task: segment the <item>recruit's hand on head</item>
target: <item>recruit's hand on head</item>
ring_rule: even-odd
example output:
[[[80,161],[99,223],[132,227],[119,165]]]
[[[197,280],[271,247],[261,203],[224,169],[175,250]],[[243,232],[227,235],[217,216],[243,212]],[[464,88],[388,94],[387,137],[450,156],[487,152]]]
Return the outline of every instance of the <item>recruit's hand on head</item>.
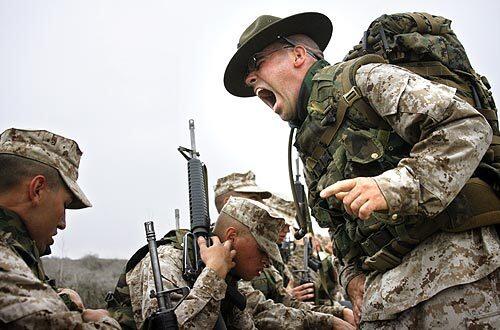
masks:
[[[228,240],[223,243],[221,243],[219,238],[215,236],[212,237],[212,242],[213,244],[209,247],[207,247],[206,241],[201,235],[198,239],[198,244],[200,248],[200,254],[201,258],[205,265],[216,272],[221,278],[225,278],[230,269],[234,267],[236,263],[232,260],[236,254],[236,250],[231,250],[231,241]]]
[[[333,196],[343,202],[345,208],[348,213],[353,216],[358,217],[363,220],[368,220],[373,212],[378,211],[383,211],[388,209],[388,204],[378,186],[373,178],[365,177],[360,177],[356,178],[338,181],[334,184],[329,186],[321,191],[320,196],[323,198],[327,198]]]

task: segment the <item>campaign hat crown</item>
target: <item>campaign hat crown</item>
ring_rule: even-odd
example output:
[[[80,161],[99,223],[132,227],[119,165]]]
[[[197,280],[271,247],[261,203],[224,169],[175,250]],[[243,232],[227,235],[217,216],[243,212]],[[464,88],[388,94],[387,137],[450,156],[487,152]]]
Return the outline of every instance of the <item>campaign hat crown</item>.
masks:
[[[330,40],[333,28],[331,20],[326,16],[320,13],[312,12],[306,12],[293,15],[285,18],[281,18],[269,15],[263,15],[258,17],[242,34],[237,45],[237,50],[227,65],[224,77],[224,84],[226,89],[235,96],[246,97],[254,96],[253,90],[245,84],[244,80],[247,73],[249,59],[256,53],[261,51],[280,37],[286,37],[297,34],[303,34],[308,36],[315,41],[322,52],[327,46]]]

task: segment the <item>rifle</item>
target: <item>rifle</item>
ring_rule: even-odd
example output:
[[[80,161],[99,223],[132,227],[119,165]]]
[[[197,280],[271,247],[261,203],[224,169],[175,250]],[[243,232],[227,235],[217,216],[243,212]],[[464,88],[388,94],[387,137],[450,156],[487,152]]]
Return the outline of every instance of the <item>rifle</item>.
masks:
[[[175,310],[184,299],[186,298],[190,291],[188,287],[176,288],[164,291],[157,250],[157,244],[153,222],[149,221],[144,223],[150,256],[156,292],[155,290],[151,290],[150,295],[151,298],[157,298],[158,306],[155,312],[145,321],[145,329],[164,330],[171,330],[178,329],[177,318],[176,320]],[[175,292],[179,293],[183,296],[174,307],[173,307],[170,295]]]
[[[309,273],[310,267],[314,272],[318,271],[321,265],[320,261],[315,259],[312,252],[312,244],[308,236],[304,236],[303,239],[304,248],[303,252],[303,256],[302,269],[295,270],[292,272],[300,274],[299,286],[308,283],[314,283]],[[314,290],[315,298],[316,302],[318,295],[318,291],[315,286]]]
[[[279,247],[280,253],[284,263],[288,263],[289,259],[294,248],[294,243],[287,235],[286,239],[281,243]]]
[[[180,228],[180,218],[179,209],[175,209],[175,224],[176,230],[179,230]]]
[[[300,177],[301,179],[300,170],[300,160],[298,156],[296,159],[296,175],[294,183],[294,189],[296,192],[298,207],[297,212],[297,216],[302,218],[303,225],[307,228],[307,232],[314,234],[313,233],[312,224],[308,207],[307,198],[305,191],[304,186],[301,182]]]
[[[198,237],[203,236],[208,244],[210,244],[210,221],[208,205],[208,189],[207,168],[199,159],[199,154],[196,149],[194,120],[190,119],[189,125],[191,144],[191,149],[179,146],[178,151],[187,159],[188,165],[189,204],[191,231],[185,234],[183,241],[183,246],[184,250],[183,257],[183,278],[190,283],[194,284],[204,267],[203,261],[201,259],[199,249],[197,242]],[[233,285],[227,285],[226,297],[231,301],[231,303],[241,310],[244,310],[246,306],[246,299]],[[221,314],[220,313],[215,327],[217,329],[227,329]],[[194,253],[192,261],[189,251],[190,247]]]

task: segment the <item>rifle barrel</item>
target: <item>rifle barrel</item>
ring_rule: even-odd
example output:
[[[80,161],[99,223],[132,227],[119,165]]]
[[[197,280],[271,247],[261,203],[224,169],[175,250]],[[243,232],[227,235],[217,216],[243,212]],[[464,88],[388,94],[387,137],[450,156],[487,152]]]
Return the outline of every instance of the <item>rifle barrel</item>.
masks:
[[[162,279],[159,262],[157,251],[157,245],[153,221],[149,221],[144,223],[146,234],[150,255],[153,274],[155,285],[156,292],[156,296],[160,313],[166,312],[167,310],[172,308],[172,304],[169,295],[163,294],[163,286]]]
[[[195,129],[194,120],[190,118],[189,123],[190,136],[191,144],[191,157],[196,159],[197,157],[196,145],[195,140]]]
[[[179,230],[180,228],[180,218],[179,209],[175,209],[175,222],[176,230]]]

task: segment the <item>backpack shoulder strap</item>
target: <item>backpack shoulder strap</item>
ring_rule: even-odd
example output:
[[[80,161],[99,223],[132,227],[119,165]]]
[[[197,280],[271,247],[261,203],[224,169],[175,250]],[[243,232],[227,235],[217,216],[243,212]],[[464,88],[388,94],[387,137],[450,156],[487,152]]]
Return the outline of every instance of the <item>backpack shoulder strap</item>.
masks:
[[[176,248],[180,248],[182,240],[182,230],[172,230],[166,234],[163,238],[157,240],[157,246],[169,244],[173,244]],[[132,257],[128,261],[125,268],[125,273],[127,273],[135,267],[149,252],[149,246],[146,244],[136,251]]]
[[[342,69],[342,72],[340,76],[342,88],[342,96],[339,100],[334,125],[329,127],[323,134],[320,139],[320,143],[314,150],[312,156],[315,158],[320,159],[315,155],[322,155],[323,152],[319,150],[319,148],[323,149],[323,146],[328,146],[330,144],[343,122],[348,109],[352,107],[356,107],[358,111],[362,112],[369,121],[375,126],[387,125],[374,111],[367,101],[363,97],[359,88],[356,84],[355,77],[357,70],[363,65],[371,63],[387,63],[383,57],[373,54],[369,54],[364,56],[348,61]]]

